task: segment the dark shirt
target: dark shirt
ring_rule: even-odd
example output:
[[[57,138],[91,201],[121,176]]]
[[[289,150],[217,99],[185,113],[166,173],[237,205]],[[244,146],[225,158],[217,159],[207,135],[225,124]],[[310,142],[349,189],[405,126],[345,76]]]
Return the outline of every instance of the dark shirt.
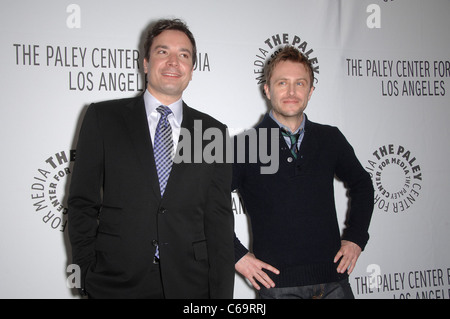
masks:
[[[369,237],[368,230],[374,203],[374,191],[371,179],[358,160],[351,146],[340,131],[335,127],[310,122],[305,115],[305,129],[304,136],[297,159],[293,159],[289,149],[279,133],[279,168],[275,174],[261,174],[261,167],[265,165],[259,161],[255,163],[239,163],[235,160],[233,166],[233,179],[232,190],[237,189],[243,201],[251,222],[253,251],[256,257],[280,270],[280,275],[268,273],[278,287],[300,286],[338,281],[348,276],[336,273],[337,264],[332,261],[341,245],[341,239],[352,241],[364,249]],[[337,218],[334,197],[334,182],[335,176],[345,184],[350,198],[345,230],[341,236]],[[259,146],[263,145],[259,139],[267,135],[260,133],[262,128],[268,130],[267,141],[270,145],[270,128],[280,128],[267,113],[261,123],[255,128]],[[235,237],[235,257],[237,261],[249,251]],[[250,149],[247,144],[246,151]]]

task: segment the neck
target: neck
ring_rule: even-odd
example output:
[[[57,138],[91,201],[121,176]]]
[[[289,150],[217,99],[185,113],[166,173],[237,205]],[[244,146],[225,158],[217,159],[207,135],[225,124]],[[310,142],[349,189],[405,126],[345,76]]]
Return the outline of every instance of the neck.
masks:
[[[160,93],[154,90],[149,86],[148,85],[147,89],[153,97],[155,97],[158,101],[167,106],[174,103],[180,99],[181,97],[181,95],[177,96],[168,95]]]

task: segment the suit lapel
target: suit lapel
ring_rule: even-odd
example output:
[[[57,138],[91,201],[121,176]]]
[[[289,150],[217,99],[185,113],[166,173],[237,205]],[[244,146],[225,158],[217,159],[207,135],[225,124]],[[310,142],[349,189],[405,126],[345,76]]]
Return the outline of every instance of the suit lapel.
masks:
[[[160,197],[159,184],[155,164],[152,144],[150,136],[146,111],[143,96],[141,96],[127,105],[125,114],[124,115],[124,119],[130,135],[130,137],[136,151],[137,156],[142,164],[142,171],[144,175],[150,177],[147,179],[155,194],[155,196]]]

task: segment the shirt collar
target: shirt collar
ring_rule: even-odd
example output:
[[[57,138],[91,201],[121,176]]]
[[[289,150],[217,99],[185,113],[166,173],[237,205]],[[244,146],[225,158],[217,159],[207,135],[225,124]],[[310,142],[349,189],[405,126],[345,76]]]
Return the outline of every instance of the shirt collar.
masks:
[[[273,111],[271,110],[270,109],[269,115],[277,124],[281,128],[283,128],[287,130],[288,133],[289,131],[290,133],[290,129],[286,127],[286,126],[282,124],[278,121],[277,120],[273,115]],[[302,121],[299,127],[295,132],[291,132],[292,134],[300,133],[304,130],[305,124],[305,117],[307,116],[304,116]]]
[[[148,90],[145,90],[144,97],[145,107],[147,115],[148,118],[153,112],[157,112],[156,108],[163,104],[156,99]],[[173,114],[175,120],[180,127],[181,125],[183,115],[182,110],[182,104],[183,106],[182,98],[180,98],[180,99],[173,103],[169,105],[167,105],[171,110]]]

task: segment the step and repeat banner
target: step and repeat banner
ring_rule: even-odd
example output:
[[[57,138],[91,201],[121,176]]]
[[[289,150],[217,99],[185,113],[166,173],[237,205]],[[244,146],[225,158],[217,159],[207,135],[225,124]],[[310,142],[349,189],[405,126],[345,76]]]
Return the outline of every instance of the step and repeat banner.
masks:
[[[71,249],[67,233],[67,194],[76,152],[76,140],[86,107],[93,102],[139,95],[145,90],[142,61],[143,39],[150,23],[160,18],[181,18],[188,24],[198,43],[198,64],[184,98],[189,105],[212,115],[227,125],[233,134],[255,126],[269,107],[262,93],[264,63],[283,45],[290,44],[304,52],[312,62],[316,78],[316,89],[306,110],[311,121],[338,126],[353,146],[359,159],[372,178],[375,191],[375,207],[370,230],[370,240],[349,280],[356,298],[417,299],[450,299],[450,293],[450,163],[450,125],[450,0],[302,0],[192,1],[168,0],[161,2],[149,0],[111,1],[60,0],[56,1],[5,0],[0,3],[0,64],[1,186],[2,207],[0,227],[0,298],[78,298],[72,277]],[[233,193],[232,200],[237,233],[243,243],[251,243],[247,217],[238,196]],[[339,224],[344,227],[348,200],[344,185],[335,181]],[[236,275],[235,298],[256,298],[253,289],[241,276]]]

